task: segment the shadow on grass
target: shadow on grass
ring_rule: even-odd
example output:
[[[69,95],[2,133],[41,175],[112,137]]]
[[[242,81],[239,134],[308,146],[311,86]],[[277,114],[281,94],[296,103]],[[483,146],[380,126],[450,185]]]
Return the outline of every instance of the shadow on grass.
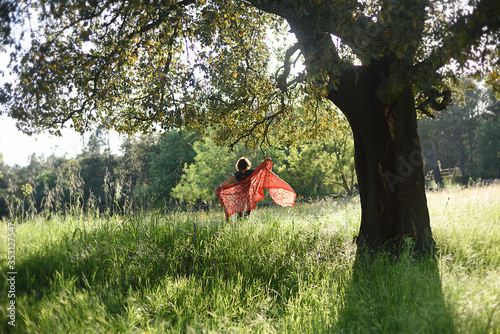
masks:
[[[32,328],[38,329],[38,316],[47,318],[47,312],[69,312],[63,316],[70,317],[71,308],[81,308],[81,314],[73,314],[83,324],[86,316],[96,316],[91,307],[100,308],[107,318],[102,318],[102,323],[115,319],[127,318],[132,304],[136,310],[142,308],[136,297],[151,298],[151,291],[168,288],[169,281],[188,278],[190,286],[202,287],[202,291],[195,291],[200,298],[218,298],[219,290],[227,288],[226,294],[241,303],[256,296],[255,291],[261,288],[267,296],[261,297],[274,301],[265,316],[272,318],[279,317],[286,300],[292,299],[298,288],[298,276],[304,273],[297,269],[294,258],[305,258],[317,241],[314,237],[307,239],[299,231],[294,234],[281,233],[283,240],[279,246],[273,231],[278,229],[269,228],[258,231],[259,235],[253,235],[234,226],[228,226],[222,222],[205,222],[198,226],[192,222],[160,222],[153,220],[145,222],[132,220],[122,224],[109,223],[93,229],[78,228],[51,244],[45,245],[38,251],[19,259],[17,266],[18,274],[16,284],[18,296],[28,303],[23,311],[30,319],[23,316],[18,319],[21,327],[23,320],[31,322]],[[168,305],[169,300],[162,300],[163,321],[167,321],[172,326],[181,318],[174,315],[175,308]],[[233,284],[241,288],[234,297]],[[76,305],[78,298],[85,299],[86,303]],[[158,318],[151,309],[150,319]],[[202,310],[202,316],[206,316],[207,310]],[[161,291],[157,295],[169,293]]]
[[[453,315],[446,308],[437,261],[434,256],[416,259],[406,250],[400,257],[396,258],[387,254],[379,254],[369,258],[357,256],[353,268],[353,279],[346,284],[344,299],[344,306],[339,316],[337,327],[338,332],[347,333],[454,333]]]

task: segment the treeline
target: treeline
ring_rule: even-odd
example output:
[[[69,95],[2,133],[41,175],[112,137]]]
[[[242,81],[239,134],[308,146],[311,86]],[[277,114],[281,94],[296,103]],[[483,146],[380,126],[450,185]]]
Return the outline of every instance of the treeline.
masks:
[[[353,137],[350,131],[343,128],[315,142],[283,148],[266,148],[253,151],[237,145],[231,153],[225,147],[219,147],[209,138],[202,138],[195,133],[187,131],[129,137],[122,142],[120,155],[111,154],[105,131],[98,131],[91,137],[82,153],[74,158],[68,159],[56,156],[47,157],[32,155],[28,166],[8,166],[2,163],[0,153],[0,217],[21,217],[27,214],[43,214],[85,212],[112,214],[159,207],[182,207],[205,208],[217,203],[213,190],[236,171],[234,165],[239,156],[247,156],[256,167],[265,157],[271,157],[274,162],[273,171],[292,186],[300,199],[314,198],[336,194],[353,195],[356,190]],[[479,85],[476,89],[469,90],[444,113],[433,118],[423,118],[419,120],[419,131],[424,161],[424,170],[430,186],[442,186],[445,180],[466,185],[480,180],[500,178],[500,103],[488,88]]]
[[[435,186],[442,186],[445,181],[467,185],[481,180],[496,179],[500,178],[500,100],[496,99],[490,88],[481,83],[471,82],[470,86],[475,85],[475,89],[467,89],[461,97],[441,115],[431,118],[420,119],[418,127],[424,160],[424,171],[429,179],[433,180]]]
[[[348,130],[340,130],[335,134],[319,142],[284,148],[269,148],[253,151],[237,145],[231,153],[227,148],[219,147],[209,138],[202,138],[195,133],[187,131],[129,137],[122,142],[120,155],[111,154],[104,131],[99,131],[91,137],[82,153],[75,158],[69,159],[56,156],[42,157],[32,154],[28,166],[8,166],[0,162],[0,217],[20,217],[24,215],[85,212],[112,214],[159,207],[207,207],[216,203],[214,189],[235,172],[235,162],[241,156],[247,156],[256,167],[265,157],[271,157],[274,162],[273,171],[290,184],[301,199],[342,193],[351,195],[355,188],[355,177],[352,136]]]

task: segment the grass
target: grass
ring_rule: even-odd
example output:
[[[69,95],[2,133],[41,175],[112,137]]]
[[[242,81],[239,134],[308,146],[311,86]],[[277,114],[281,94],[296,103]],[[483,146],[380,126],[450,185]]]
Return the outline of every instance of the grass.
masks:
[[[362,266],[355,260],[355,247],[351,240],[357,233],[360,217],[359,200],[355,198],[349,201],[324,200],[316,203],[298,205],[294,208],[267,208],[253,211],[249,221],[225,223],[221,212],[201,213],[141,213],[133,216],[96,218],[74,217],[54,217],[49,220],[36,219],[16,226],[16,328],[2,322],[0,332],[41,333],[403,333],[498,333],[500,329],[500,184],[481,188],[453,189],[427,194],[433,234],[439,248],[438,259],[415,259],[406,252],[397,262],[385,255],[376,256],[371,266]],[[5,319],[8,287],[4,280],[0,302],[0,318]],[[2,276],[7,274],[6,253],[2,250],[0,261]],[[2,245],[6,245],[7,224],[1,224]]]

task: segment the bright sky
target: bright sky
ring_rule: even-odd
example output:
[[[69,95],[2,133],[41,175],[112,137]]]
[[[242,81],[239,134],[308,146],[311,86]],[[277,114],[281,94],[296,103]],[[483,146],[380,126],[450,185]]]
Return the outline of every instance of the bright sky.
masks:
[[[47,134],[43,134],[30,137],[17,130],[14,120],[5,116],[0,116],[0,152],[3,156],[3,162],[8,165],[12,166],[16,164],[22,166],[29,164],[29,158],[34,152],[39,156],[43,155],[46,157],[52,154],[59,156],[73,157],[80,153],[83,146],[83,141],[80,135],[73,131],[66,131],[63,136],[58,138]]]
[[[14,120],[5,116],[0,116],[0,152],[3,156],[2,161],[6,164],[12,166],[16,165],[25,166],[29,164],[29,158],[34,152],[39,157],[43,155],[47,157],[53,154],[59,157],[73,158],[80,153],[87,142],[90,134],[83,136],[71,129],[64,129],[62,137],[57,137],[46,134],[28,136],[17,130]],[[110,132],[110,143],[112,154],[119,154],[120,151],[121,139],[117,132]]]

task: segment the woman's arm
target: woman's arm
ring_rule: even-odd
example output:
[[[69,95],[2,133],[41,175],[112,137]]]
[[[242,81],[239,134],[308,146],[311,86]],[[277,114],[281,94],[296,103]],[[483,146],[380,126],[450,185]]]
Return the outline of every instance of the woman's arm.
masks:
[[[233,174],[232,176],[221,184],[221,186],[229,184],[235,179],[235,175]]]

